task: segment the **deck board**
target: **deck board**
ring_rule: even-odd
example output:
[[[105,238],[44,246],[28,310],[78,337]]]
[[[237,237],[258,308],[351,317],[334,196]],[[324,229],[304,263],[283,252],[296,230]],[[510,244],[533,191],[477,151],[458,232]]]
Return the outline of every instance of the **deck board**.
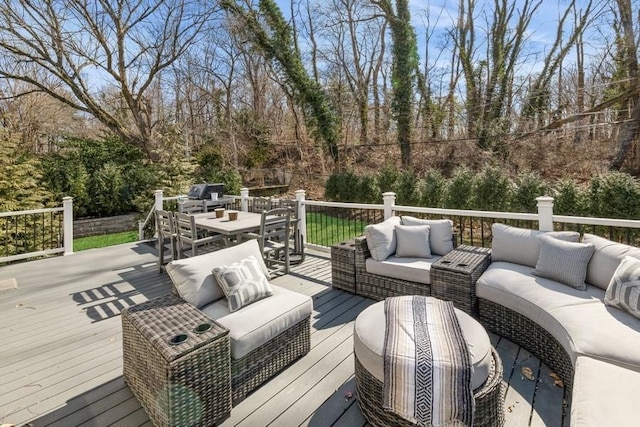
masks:
[[[122,337],[119,313],[124,308],[170,292],[170,281],[166,274],[158,273],[154,248],[141,243],[87,251],[64,257],[58,257],[0,267],[0,281],[14,279],[19,287],[0,292],[0,338],[4,344],[0,352],[0,423],[30,424],[36,426],[150,426],[149,418],[122,379]],[[274,279],[274,284],[312,297],[314,306],[311,322],[311,351],[239,403],[221,425],[226,426],[298,425],[322,427],[329,426],[361,427],[367,425],[356,403],[353,373],[353,324],[357,315],[374,301],[331,288],[330,261],[326,252],[308,255],[302,264],[293,267],[290,274]],[[568,417],[563,417],[563,390],[553,385],[548,368],[524,349],[497,335],[489,335],[504,361],[504,378],[507,383],[507,426],[567,426]],[[522,378],[521,369],[529,366],[538,376],[534,382]]]

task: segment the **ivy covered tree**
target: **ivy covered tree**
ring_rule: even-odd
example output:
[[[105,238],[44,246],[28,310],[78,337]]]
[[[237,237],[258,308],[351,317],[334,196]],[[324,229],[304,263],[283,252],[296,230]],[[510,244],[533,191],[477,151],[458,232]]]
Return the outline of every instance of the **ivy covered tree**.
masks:
[[[334,161],[338,160],[339,125],[335,110],[319,83],[310,77],[304,66],[293,36],[291,28],[284,18],[281,10],[273,0],[260,0],[257,10],[240,5],[234,0],[223,0],[220,5],[230,13],[239,22],[244,34],[260,52],[279,69],[285,85],[290,90],[299,106],[304,110],[306,121],[314,131],[314,137],[321,140]]]
[[[372,2],[379,6],[384,13],[389,23],[393,43],[392,52],[393,60],[392,77],[393,95],[392,108],[397,127],[397,138],[401,151],[401,160],[403,168],[408,169],[411,164],[411,145],[414,91],[418,61],[417,44],[415,31],[411,23],[411,18],[408,0],[396,0],[395,10],[390,0],[379,0]]]

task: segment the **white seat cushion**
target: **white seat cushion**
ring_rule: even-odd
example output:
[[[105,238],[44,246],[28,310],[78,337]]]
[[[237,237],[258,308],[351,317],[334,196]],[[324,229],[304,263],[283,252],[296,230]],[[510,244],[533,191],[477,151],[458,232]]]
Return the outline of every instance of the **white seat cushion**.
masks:
[[[608,306],[602,303],[595,304],[581,304],[573,306],[566,306],[553,310],[553,315],[565,328],[572,340],[576,352],[580,355],[584,355],[610,362],[636,370],[640,370],[640,320],[628,313],[617,308]]]
[[[572,395],[570,425],[574,427],[600,427],[604,426],[631,427],[638,426],[639,422],[636,411],[640,392],[640,372],[631,370],[584,356],[579,356],[576,361]]]
[[[380,381],[384,382],[384,370],[383,351],[385,335],[385,322],[384,301],[380,301],[367,308],[358,315],[354,328],[354,352],[365,369]],[[462,311],[455,309],[465,340],[469,347],[473,368],[471,383],[474,390],[482,386],[488,377],[492,361],[491,344],[487,333],[479,323]]]
[[[312,311],[312,299],[308,296],[287,290],[278,286],[272,285],[273,295],[267,298],[257,301],[234,312],[230,312],[226,300],[219,300],[206,306],[201,309],[206,315],[215,320],[230,330],[231,358],[239,359],[245,356],[250,352],[264,344],[311,315]]]
[[[423,258],[401,257],[391,256],[382,261],[377,261],[372,258],[367,258],[365,266],[367,272],[373,274],[414,282],[430,285],[430,271],[431,265],[442,257],[433,255],[432,258]]]
[[[573,359],[575,350],[572,340],[563,323],[556,318],[556,310],[562,307],[573,307],[579,305],[603,305],[604,291],[594,286],[587,286],[586,290],[578,290],[552,280],[532,275],[532,268],[525,265],[506,262],[493,262],[477,281],[476,288],[477,297],[497,303],[529,318],[545,329],[555,337]]]

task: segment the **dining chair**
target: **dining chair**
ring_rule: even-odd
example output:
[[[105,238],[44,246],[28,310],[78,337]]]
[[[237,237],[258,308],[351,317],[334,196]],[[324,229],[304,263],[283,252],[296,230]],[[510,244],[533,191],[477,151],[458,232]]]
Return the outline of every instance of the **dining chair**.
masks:
[[[270,198],[262,197],[254,197],[252,201],[252,208],[253,212],[257,213],[261,213],[261,212],[270,210],[271,208],[271,200]]]
[[[168,242],[172,260],[177,259],[177,243],[176,241],[177,237],[176,233],[173,213],[169,211],[159,210],[155,210],[154,214],[155,218],[158,254],[158,263],[159,271],[162,272],[163,266],[165,263],[165,246]]]
[[[193,215],[179,212],[175,214],[175,219],[178,248],[177,255],[179,259],[185,256],[185,252],[190,252],[190,256],[198,256],[198,249],[211,249],[215,250],[228,245],[226,237],[221,234],[217,234],[201,236],[198,232]],[[209,252],[210,250],[204,251]]]
[[[290,208],[277,208],[262,212],[260,228],[258,236],[259,244],[262,251],[264,260],[271,274],[278,273],[288,274],[290,270],[290,225],[291,213]]]
[[[293,245],[292,246],[291,254],[295,256],[294,263],[301,263],[304,259],[304,243],[302,235],[300,232],[299,226],[300,220],[298,212],[298,203],[296,200],[288,199],[281,199],[279,202],[279,207],[290,209],[291,213],[290,223],[291,227],[290,238]]]
[[[203,200],[186,200],[178,203],[178,207],[179,213],[191,214],[202,213],[207,212],[206,206]]]

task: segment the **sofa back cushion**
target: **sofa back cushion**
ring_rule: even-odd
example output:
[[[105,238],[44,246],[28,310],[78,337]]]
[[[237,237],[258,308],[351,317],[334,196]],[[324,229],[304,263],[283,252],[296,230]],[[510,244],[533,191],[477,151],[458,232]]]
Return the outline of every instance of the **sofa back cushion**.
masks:
[[[421,219],[409,216],[402,216],[402,225],[409,226],[426,225],[430,225],[430,236],[429,238],[431,253],[438,255],[444,255],[453,250],[453,225],[452,221],[447,219],[439,220],[431,220]]]
[[[493,235],[491,256],[492,262],[503,261],[510,262],[535,267],[538,259],[540,248],[539,236],[546,234],[557,239],[569,242],[578,242],[580,237],[580,233],[571,231],[563,232],[544,232],[536,230],[526,229],[513,227],[497,223],[492,224],[492,235]]]
[[[611,241],[601,237],[585,233],[582,242],[595,244],[595,252],[588,266],[586,280],[588,283],[606,290],[613,276],[615,271],[625,256],[629,256],[640,259],[640,248],[634,247]]]
[[[395,253],[397,244],[395,232],[395,226],[400,224],[400,217],[394,216],[378,224],[368,225],[364,229],[368,248],[373,259],[377,261],[382,261]]]
[[[198,308],[202,307],[225,296],[212,273],[213,268],[224,265],[228,265],[254,255],[262,271],[268,280],[269,274],[263,259],[257,240],[251,240],[241,244],[202,255],[173,261],[167,265],[166,270],[181,298]]]

